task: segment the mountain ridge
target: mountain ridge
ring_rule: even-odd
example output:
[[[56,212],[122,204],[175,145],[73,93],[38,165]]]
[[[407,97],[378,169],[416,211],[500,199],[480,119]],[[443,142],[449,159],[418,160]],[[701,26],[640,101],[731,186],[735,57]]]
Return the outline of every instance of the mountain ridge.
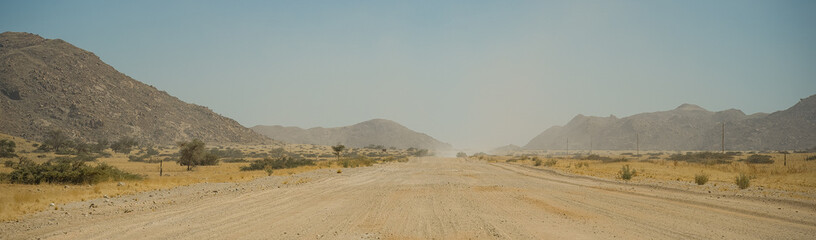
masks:
[[[97,55],[59,39],[46,39],[31,33],[5,32],[0,34],[0,132],[29,139],[42,139],[49,130],[60,130],[72,137],[90,141],[103,140],[114,140],[123,136],[133,137],[141,141],[154,144],[168,144],[198,138],[206,142],[233,143],[266,143],[270,140],[242,126],[234,120],[215,113],[207,107],[184,102],[165,92],[131,78],[103,62]]]
[[[385,119],[372,119],[370,120],[347,126],[330,128],[316,127],[306,129],[298,127],[274,125],[257,125],[249,128],[258,133],[264,135],[275,140],[292,143],[306,144],[327,145],[342,144],[353,147],[363,147],[371,145],[381,145],[387,147],[408,148],[412,147],[439,150],[451,148],[450,144],[442,142],[426,134],[414,131],[396,122]]]
[[[723,123],[725,130],[725,148],[735,150],[806,149],[816,146],[816,137],[812,133],[816,132],[816,94],[800,100],[790,108],[772,113],[756,113],[748,115],[737,109],[731,109],[715,112],[709,111],[697,105],[685,103],[672,110],[634,114],[628,117],[618,118],[613,115],[609,117],[597,117],[578,114],[564,126],[554,126],[547,129],[529,141],[524,149],[566,149],[566,139],[569,139],[569,148],[577,150],[601,149],[610,150],[629,150],[637,148],[649,150],[719,150],[721,147]]]

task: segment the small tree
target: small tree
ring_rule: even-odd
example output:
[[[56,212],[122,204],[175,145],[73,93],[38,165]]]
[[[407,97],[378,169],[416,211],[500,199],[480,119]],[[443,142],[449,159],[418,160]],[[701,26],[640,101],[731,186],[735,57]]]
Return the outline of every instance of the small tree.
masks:
[[[194,139],[189,142],[182,142],[178,143],[179,147],[180,147],[179,152],[180,156],[178,162],[179,165],[187,166],[187,170],[190,171],[196,166],[201,165],[216,165],[218,162],[218,156],[210,153],[206,150],[206,147],[204,142],[198,139]]]
[[[111,144],[110,147],[114,152],[121,153],[129,154],[132,150],[132,148],[138,145],[138,141],[136,141],[136,139],[129,137],[123,137]]]
[[[337,157],[337,158],[339,162],[341,153],[345,148],[345,146],[341,144],[339,144],[335,146],[332,146],[332,151],[333,149],[334,153]]]
[[[45,138],[42,143],[38,148],[38,150],[45,151],[54,151],[58,153],[65,153],[69,151],[73,146],[73,141],[63,132],[59,130],[53,130],[48,132],[47,131]]]
[[[0,140],[0,158],[9,158],[18,156],[14,153],[15,151],[16,144],[14,141],[8,140]]]

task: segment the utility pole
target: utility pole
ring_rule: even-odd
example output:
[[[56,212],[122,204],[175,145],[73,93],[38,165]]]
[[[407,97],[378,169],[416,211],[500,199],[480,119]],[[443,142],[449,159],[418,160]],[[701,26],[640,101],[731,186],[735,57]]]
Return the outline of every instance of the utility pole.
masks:
[[[590,136],[590,143],[589,154],[591,154],[592,148],[592,139]]]
[[[569,155],[569,140],[567,137],[566,142],[566,154]]]
[[[636,136],[636,154],[639,155],[640,155],[639,152],[639,133],[637,133]]]
[[[724,122],[722,123],[722,127],[721,144],[721,149],[722,153],[725,153],[724,148]]]
[[[164,175],[163,174],[163,159],[160,159],[160,176]]]

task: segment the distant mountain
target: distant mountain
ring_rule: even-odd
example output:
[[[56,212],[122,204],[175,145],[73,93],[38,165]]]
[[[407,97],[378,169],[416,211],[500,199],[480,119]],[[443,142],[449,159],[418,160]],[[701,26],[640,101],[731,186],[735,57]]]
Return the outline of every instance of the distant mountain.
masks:
[[[387,147],[408,148],[412,147],[438,150],[449,149],[452,145],[441,142],[425,134],[413,131],[393,121],[382,119],[374,119],[350,126],[331,128],[315,127],[317,128],[304,129],[296,127],[268,126],[259,125],[251,128],[253,130],[275,140],[292,143],[327,145],[342,144],[353,147],[364,147],[370,145],[381,145]]]
[[[519,146],[512,144],[508,145],[507,145],[496,148],[490,151],[491,153],[499,155],[503,155],[513,153],[520,150],[523,150],[523,148]]]
[[[0,35],[0,132],[29,139],[40,140],[48,130],[61,130],[74,137],[89,140],[109,139],[114,140],[124,136],[134,137],[144,142],[158,144],[172,144],[179,141],[197,138],[207,142],[262,143],[270,140],[242,126],[233,120],[217,114],[205,107],[186,103],[164,92],[126,76],[103,62],[95,55],[59,39],[45,39],[37,35],[28,33],[6,32]]]
[[[725,149],[737,150],[809,149],[816,146],[816,95],[812,95],[786,110],[769,114],[761,113],[746,115],[740,110],[732,109],[716,112],[712,112],[692,104],[684,104],[673,110],[639,114],[619,119],[614,116],[606,117],[591,117],[580,115],[573,118],[567,125],[551,127],[532,139],[524,148],[529,149],[565,149],[569,138],[569,149],[582,150],[591,149],[625,150],[635,149],[639,138],[640,149],[649,150],[717,150],[721,149],[722,133],[722,124],[725,123]]]

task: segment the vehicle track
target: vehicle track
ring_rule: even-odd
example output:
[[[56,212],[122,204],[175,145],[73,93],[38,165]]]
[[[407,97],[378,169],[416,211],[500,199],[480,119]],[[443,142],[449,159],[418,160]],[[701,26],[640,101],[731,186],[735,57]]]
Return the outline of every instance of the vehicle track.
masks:
[[[106,202],[99,199],[66,205],[59,211],[48,211],[29,216],[19,221],[0,224],[0,239],[50,238],[55,239],[202,239],[218,238],[261,239],[608,239],[616,238],[701,239],[809,239],[816,235],[816,207],[806,202],[769,201],[693,193],[676,190],[581,177],[574,177],[522,166],[452,158],[417,158],[405,163],[384,164],[366,168],[344,169],[342,174],[324,170],[285,177],[269,177],[246,183],[202,184],[116,198]],[[89,210],[91,202],[101,207]],[[93,215],[82,216],[91,210]]]

